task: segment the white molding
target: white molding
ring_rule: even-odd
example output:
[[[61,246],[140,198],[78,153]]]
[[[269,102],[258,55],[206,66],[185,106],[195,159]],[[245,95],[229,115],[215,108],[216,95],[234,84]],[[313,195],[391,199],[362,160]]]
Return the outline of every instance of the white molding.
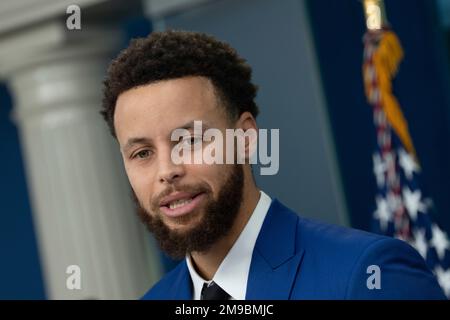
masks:
[[[18,128],[24,159],[35,227],[47,294],[49,299],[135,299],[141,297],[161,275],[161,267],[157,252],[149,240],[149,234],[138,220],[130,195],[129,185],[117,145],[109,133],[106,125],[99,113],[102,96],[102,84],[108,64],[124,38],[121,29],[114,25],[115,21],[127,13],[134,1],[98,0],[65,1],[61,0],[0,0],[0,40],[0,75],[7,83],[13,97],[14,105],[12,116]],[[82,22],[81,30],[68,30],[61,13],[65,14],[67,5],[74,2],[85,7],[102,2],[106,4],[87,10],[90,19]],[[69,290],[66,286],[66,267],[73,264],[81,266],[82,290]]]
[[[29,67],[59,59],[68,59],[72,56],[80,57],[83,51],[85,56],[94,54],[98,52],[102,53],[107,50],[112,53],[117,49],[123,36],[122,32],[113,26],[107,26],[83,24],[82,30],[67,30],[65,23],[59,20],[51,20],[35,26],[0,36],[0,78],[5,78],[10,74]]]
[[[33,215],[48,297],[52,299],[137,299],[161,276],[158,256],[148,240],[148,233],[138,220],[130,195],[127,179],[116,142],[112,139],[100,114],[102,82],[111,54],[115,49],[114,41],[120,40],[120,35],[107,28],[96,27],[81,33],[60,36],[58,32],[59,25],[50,23],[42,31],[54,35],[46,49],[42,47],[39,52],[27,49],[22,50],[15,61],[10,54],[8,62],[14,62],[7,75],[8,83],[14,98],[13,120],[18,125],[33,210]],[[79,265],[82,270],[82,290],[67,290],[66,285],[66,268],[70,265]]]
[[[66,10],[69,5],[76,4],[82,8],[86,8],[98,4],[107,2],[111,0],[27,0],[0,0],[0,34],[31,25],[66,15]]]

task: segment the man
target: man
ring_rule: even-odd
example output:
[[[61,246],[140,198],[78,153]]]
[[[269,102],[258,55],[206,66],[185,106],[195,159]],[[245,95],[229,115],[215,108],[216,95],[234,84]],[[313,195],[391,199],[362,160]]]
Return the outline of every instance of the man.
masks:
[[[185,151],[195,153],[202,152],[212,142],[194,129],[195,121],[201,121],[204,129],[213,128],[225,134],[226,129],[256,130],[257,107],[255,103],[256,88],[251,81],[251,69],[230,46],[204,34],[180,31],[154,32],[147,38],[135,40],[111,63],[105,83],[102,113],[119,145],[140,217],[154,234],[162,249],[175,258],[184,258],[177,267],[166,275],[144,295],[143,299],[420,299],[438,299],[445,298],[435,279],[418,253],[404,242],[359,231],[315,222],[300,217],[275,199],[271,198],[256,186],[249,161],[243,163],[174,163],[174,151],[181,146],[188,147]],[[222,157],[228,151],[249,160],[255,140],[245,139],[241,155],[236,150],[216,150]],[[185,133],[173,140],[173,133],[178,130]]]

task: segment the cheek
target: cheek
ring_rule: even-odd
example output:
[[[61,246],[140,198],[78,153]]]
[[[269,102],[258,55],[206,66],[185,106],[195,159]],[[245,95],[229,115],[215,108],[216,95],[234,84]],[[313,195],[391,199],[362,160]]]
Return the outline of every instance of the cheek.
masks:
[[[131,186],[139,200],[144,204],[147,204],[153,191],[152,188],[151,178],[148,171],[147,172],[139,170],[130,167],[125,166],[126,172]]]
[[[227,170],[226,165],[215,164],[209,165],[204,164],[202,165],[191,165],[190,173],[193,177],[197,177],[204,182],[208,184],[212,191],[214,195],[217,195],[224,181],[227,176]]]

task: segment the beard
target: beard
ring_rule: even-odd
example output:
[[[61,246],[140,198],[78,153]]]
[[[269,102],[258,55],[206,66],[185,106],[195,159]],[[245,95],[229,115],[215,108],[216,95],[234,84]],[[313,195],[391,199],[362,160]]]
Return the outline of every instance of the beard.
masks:
[[[177,188],[172,185],[150,202],[152,214],[141,205],[134,192],[132,192],[139,218],[154,235],[160,246],[163,251],[174,259],[180,259],[192,252],[204,252],[211,248],[211,246],[228,233],[234,224],[242,202],[243,184],[243,166],[237,164],[232,166],[231,170],[218,193],[217,199],[214,199],[211,188],[206,183],[195,185],[185,185]],[[175,218],[171,218],[171,221],[181,225],[188,225],[189,222],[196,221],[195,225],[185,231],[175,230],[168,227],[163,221],[159,207],[160,200],[164,197],[175,191],[185,191],[194,194],[204,193],[206,197],[204,201],[205,205],[197,207],[191,212],[186,215]]]

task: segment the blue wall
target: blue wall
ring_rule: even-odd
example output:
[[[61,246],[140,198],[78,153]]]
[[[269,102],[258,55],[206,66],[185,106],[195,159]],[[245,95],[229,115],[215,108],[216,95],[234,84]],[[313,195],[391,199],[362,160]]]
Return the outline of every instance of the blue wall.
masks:
[[[0,258],[0,299],[44,299],[45,296],[32,218],[28,197],[19,140],[15,125],[11,122],[10,117],[12,102],[6,87],[0,84],[0,178]]]

